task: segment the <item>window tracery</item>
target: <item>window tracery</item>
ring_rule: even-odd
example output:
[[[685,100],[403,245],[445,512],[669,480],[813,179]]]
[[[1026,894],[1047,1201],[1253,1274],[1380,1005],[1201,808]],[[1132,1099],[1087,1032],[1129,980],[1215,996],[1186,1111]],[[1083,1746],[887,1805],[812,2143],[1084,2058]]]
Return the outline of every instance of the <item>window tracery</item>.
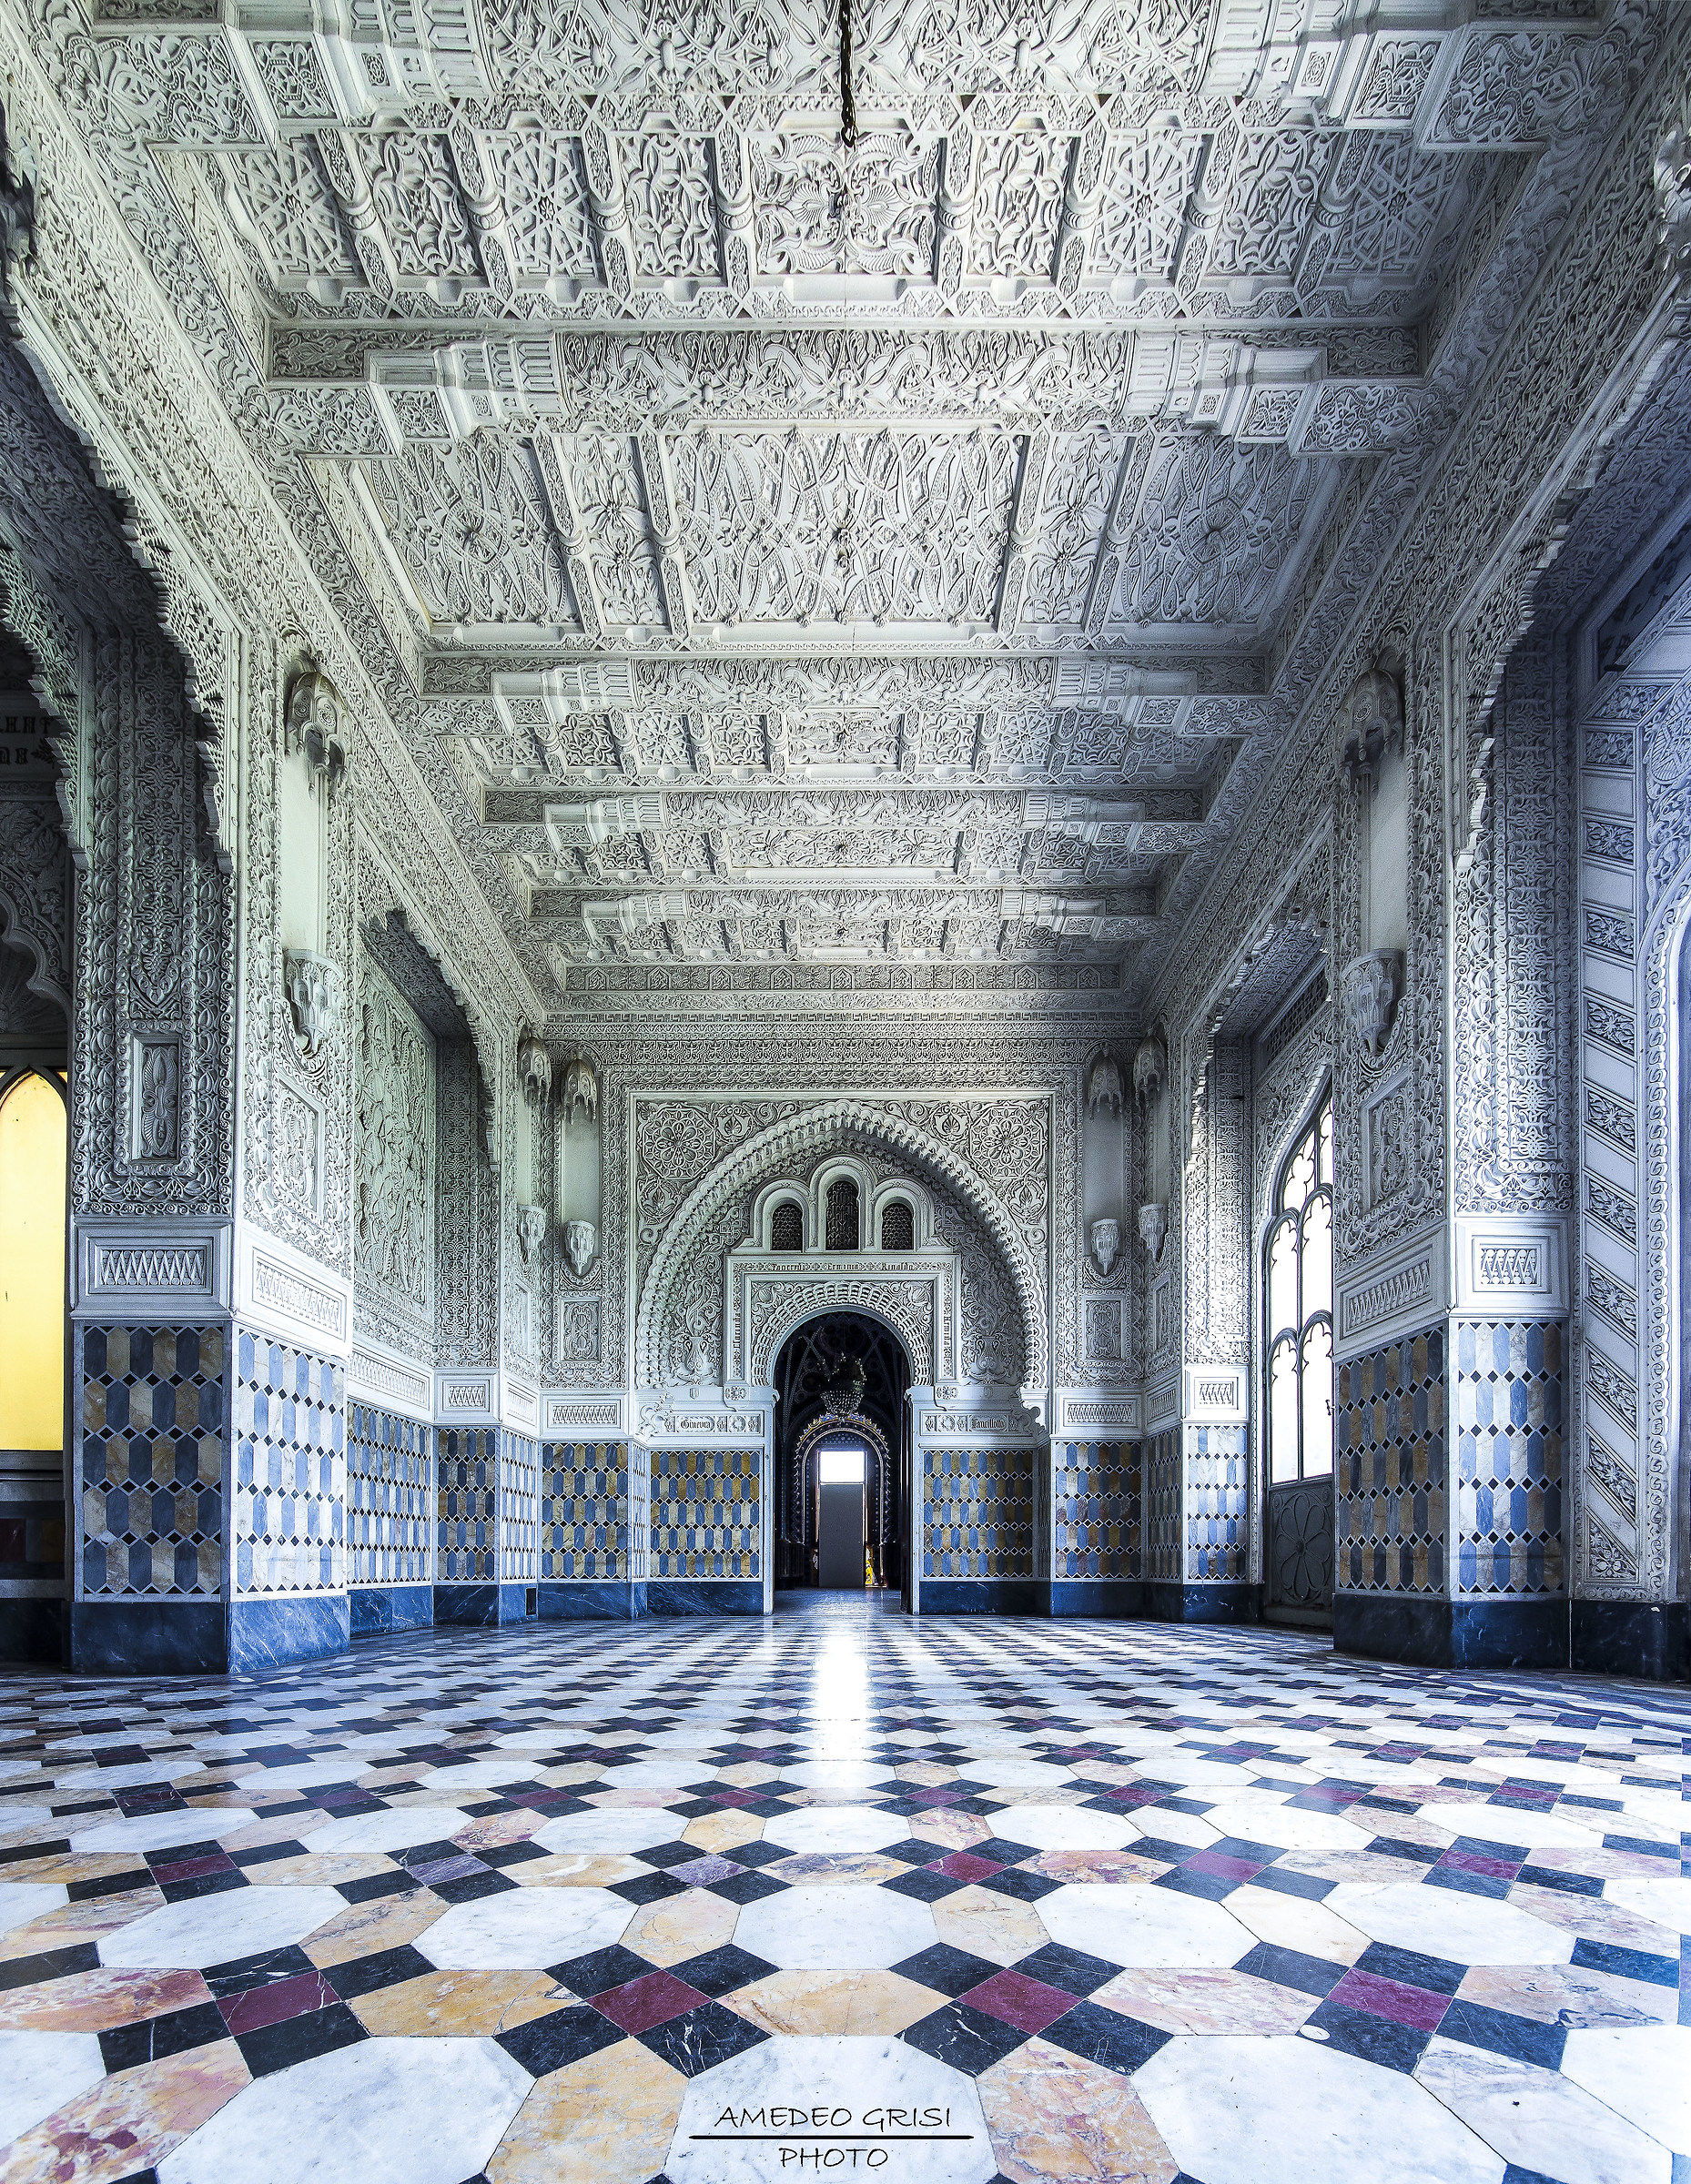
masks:
[[[1274,1212],[1264,1245],[1267,1456],[1270,1484],[1330,1475],[1332,1469],[1332,1113],[1331,1088],[1281,1164],[1273,1198]]]

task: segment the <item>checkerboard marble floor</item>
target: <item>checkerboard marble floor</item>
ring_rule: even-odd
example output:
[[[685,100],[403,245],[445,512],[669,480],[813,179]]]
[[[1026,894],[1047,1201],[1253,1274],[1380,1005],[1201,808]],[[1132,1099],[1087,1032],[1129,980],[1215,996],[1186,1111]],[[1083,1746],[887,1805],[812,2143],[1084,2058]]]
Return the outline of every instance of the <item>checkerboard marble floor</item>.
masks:
[[[1683,1999],[1691,1888],[1682,1860],[1690,1702],[1683,1692],[1593,1680],[1415,1672],[1345,1660],[1304,1636],[1134,1624],[911,1621],[847,1601],[764,1623],[725,1620],[422,1634],[260,1680],[141,1683],[13,1674],[0,1694],[0,2170],[9,2184],[157,2178],[161,2184],[744,2182],[878,2169],[891,2184],[1132,2179],[1139,2184],[1683,2183],[1691,2176],[1691,2023]]]

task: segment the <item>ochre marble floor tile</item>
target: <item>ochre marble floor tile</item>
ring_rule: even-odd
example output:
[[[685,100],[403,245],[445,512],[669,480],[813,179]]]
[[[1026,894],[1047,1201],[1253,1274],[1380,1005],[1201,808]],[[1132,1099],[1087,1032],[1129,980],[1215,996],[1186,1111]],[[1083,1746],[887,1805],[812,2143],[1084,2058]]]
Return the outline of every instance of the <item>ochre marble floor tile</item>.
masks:
[[[1028,1863],[1029,1869],[1058,1883],[1092,1881],[1129,1883],[1153,1881],[1169,1870],[1166,1864],[1128,1850],[1043,1852]]]
[[[487,2167],[488,2184],[641,2184],[660,2173],[667,2158],[687,2080],[638,2040],[627,2039],[539,2079]]]
[[[410,1895],[378,1898],[351,1906],[319,1928],[303,1946],[310,1963],[322,1969],[412,1943],[445,1912],[443,1902],[421,1890]]]
[[[737,1991],[729,1998],[734,2011],[773,2035],[864,2035],[897,2034],[935,2009],[937,1998],[935,1992],[889,1970],[849,1972],[785,1971],[774,1973]]]
[[[733,1938],[740,1906],[705,1890],[693,1890],[680,1896],[664,1897],[638,1910],[623,1937],[624,1945],[656,1966],[668,1967],[711,1949],[723,1946]]]
[[[982,2075],[977,2087],[999,2170],[1015,2184],[1172,2184],[1180,2168],[1126,2078],[1035,2037]]]
[[[523,1863],[521,1877],[531,1884],[610,1888],[648,1874],[650,1870],[633,1855],[619,1853],[559,1853]]]
[[[1469,1967],[1457,1991],[1461,1999],[1544,2024],[1561,2024],[1569,2027],[1675,2023],[1678,2006],[1677,1990],[1595,1970],[1557,1965],[1538,1967]]]
[[[1227,1898],[1227,1909],[1261,1941],[1337,1964],[1352,1965],[1370,1945],[1363,1935],[1315,1901],[1248,1885],[1232,1891]]]
[[[572,1998],[542,1972],[454,1969],[425,1974],[354,1998],[350,2007],[371,2034],[491,2036],[553,2011]]]
[[[1049,1936],[1035,1906],[973,1885],[941,1899],[933,1906],[935,1924],[942,1942],[1003,1966],[1013,1964],[1048,1943]]]
[[[911,1817],[910,1831],[913,1840],[940,1844],[948,1848],[964,1848],[986,1839],[992,1833],[988,1822],[975,1814],[936,1808]]]
[[[1170,2033],[1201,2033],[1267,2036],[1294,2032],[1318,2007],[1318,1997],[1232,1969],[1191,1968],[1179,1971],[1149,1969],[1126,1970],[1094,1993],[1094,2002]]]
[[[27,1987],[0,1991],[0,2027],[97,2032],[206,2003],[211,1998],[202,1975],[197,1970],[138,1970],[100,1967]]]
[[[731,1856],[735,1846],[757,1840],[762,1836],[764,1824],[761,1818],[738,1810],[730,1809],[698,1816],[688,1822],[680,1839],[697,1845],[703,1851]]]
[[[251,2075],[238,2046],[227,2039],[111,2075],[5,2149],[5,2175],[23,2184],[113,2184],[148,2169],[250,2081]]]

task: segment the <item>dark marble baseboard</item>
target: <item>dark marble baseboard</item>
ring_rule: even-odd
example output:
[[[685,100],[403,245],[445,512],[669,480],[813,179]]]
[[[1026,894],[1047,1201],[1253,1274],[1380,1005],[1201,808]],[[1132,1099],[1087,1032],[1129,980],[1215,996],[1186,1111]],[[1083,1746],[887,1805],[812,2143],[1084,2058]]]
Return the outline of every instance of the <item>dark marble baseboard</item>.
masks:
[[[1691,1681],[1691,1615],[1684,1603],[1652,1603],[1575,1599],[1572,1604],[1572,1665],[1578,1671],[1659,1681]]]
[[[433,1621],[438,1624],[453,1624],[492,1628],[530,1621],[529,1597],[539,1589],[516,1582],[437,1584],[433,1589]]]
[[[654,1615],[761,1615],[764,1611],[764,1588],[761,1581],[694,1580],[648,1579],[645,1588],[648,1612]]]
[[[1151,1619],[1171,1622],[1232,1624],[1258,1623],[1261,1621],[1262,1586],[1241,1581],[1220,1581],[1190,1585],[1159,1581],[1144,1583],[1145,1614]]]
[[[977,1614],[1015,1616],[1037,1616],[1046,1613],[1048,1589],[1045,1582],[1029,1578],[1006,1578],[976,1580],[923,1578],[920,1584],[919,1609],[922,1615]]]
[[[350,1615],[346,1594],[236,1600],[228,1607],[228,1666],[230,1673],[249,1673],[298,1662],[325,1657],[347,1651],[350,1635]]]
[[[1459,1600],[1407,1598],[1340,1592],[1334,1599],[1334,1651],[1419,1666],[1517,1669],[1555,1669],[1568,1666],[1569,1603],[1562,1598]]]
[[[434,1620],[433,1588],[426,1584],[389,1586],[359,1586],[349,1588],[350,1630],[353,1638],[430,1627]]]
[[[1137,1580],[1057,1579],[1049,1582],[1048,1613],[1054,1617],[1086,1617],[1113,1619],[1142,1618],[1146,1613],[1144,1583]]]
[[[75,1673],[97,1675],[183,1675],[227,1673],[228,1665],[227,1610],[222,1600],[137,1600],[72,1603],[70,1663]]]
[[[629,1620],[649,1613],[646,1581],[614,1580],[542,1581],[538,1587],[538,1613],[540,1620]]]
[[[68,1629],[68,1603],[63,1599],[22,1597],[0,1599],[0,1662],[59,1664],[66,1661]]]

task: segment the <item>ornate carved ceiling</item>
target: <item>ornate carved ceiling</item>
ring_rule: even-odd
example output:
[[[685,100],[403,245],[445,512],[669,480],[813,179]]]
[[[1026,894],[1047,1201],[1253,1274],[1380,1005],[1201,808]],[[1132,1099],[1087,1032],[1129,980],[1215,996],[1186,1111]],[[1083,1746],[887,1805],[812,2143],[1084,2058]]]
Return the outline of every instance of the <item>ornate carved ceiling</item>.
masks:
[[[1188,905],[1296,710],[1298,643],[1376,473],[1411,491],[1476,369],[1470,306],[1506,258],[1545,141],[1593,127],[1626,76],[1626,21],[1575,0],[1130,0],[1022,9],[1005,0],[873,0],[856,25],[858,144],[841,148],[835,0],[38,0],[37,44],[154,250],[175,238],[228,321],[210,333],[225,397],[408,733],[452,762],[431,778],[532,971],[608,992],[620,965],[767,982],[769,966],[953,963],[1054,990],[1075,966],[1107,991]]]

